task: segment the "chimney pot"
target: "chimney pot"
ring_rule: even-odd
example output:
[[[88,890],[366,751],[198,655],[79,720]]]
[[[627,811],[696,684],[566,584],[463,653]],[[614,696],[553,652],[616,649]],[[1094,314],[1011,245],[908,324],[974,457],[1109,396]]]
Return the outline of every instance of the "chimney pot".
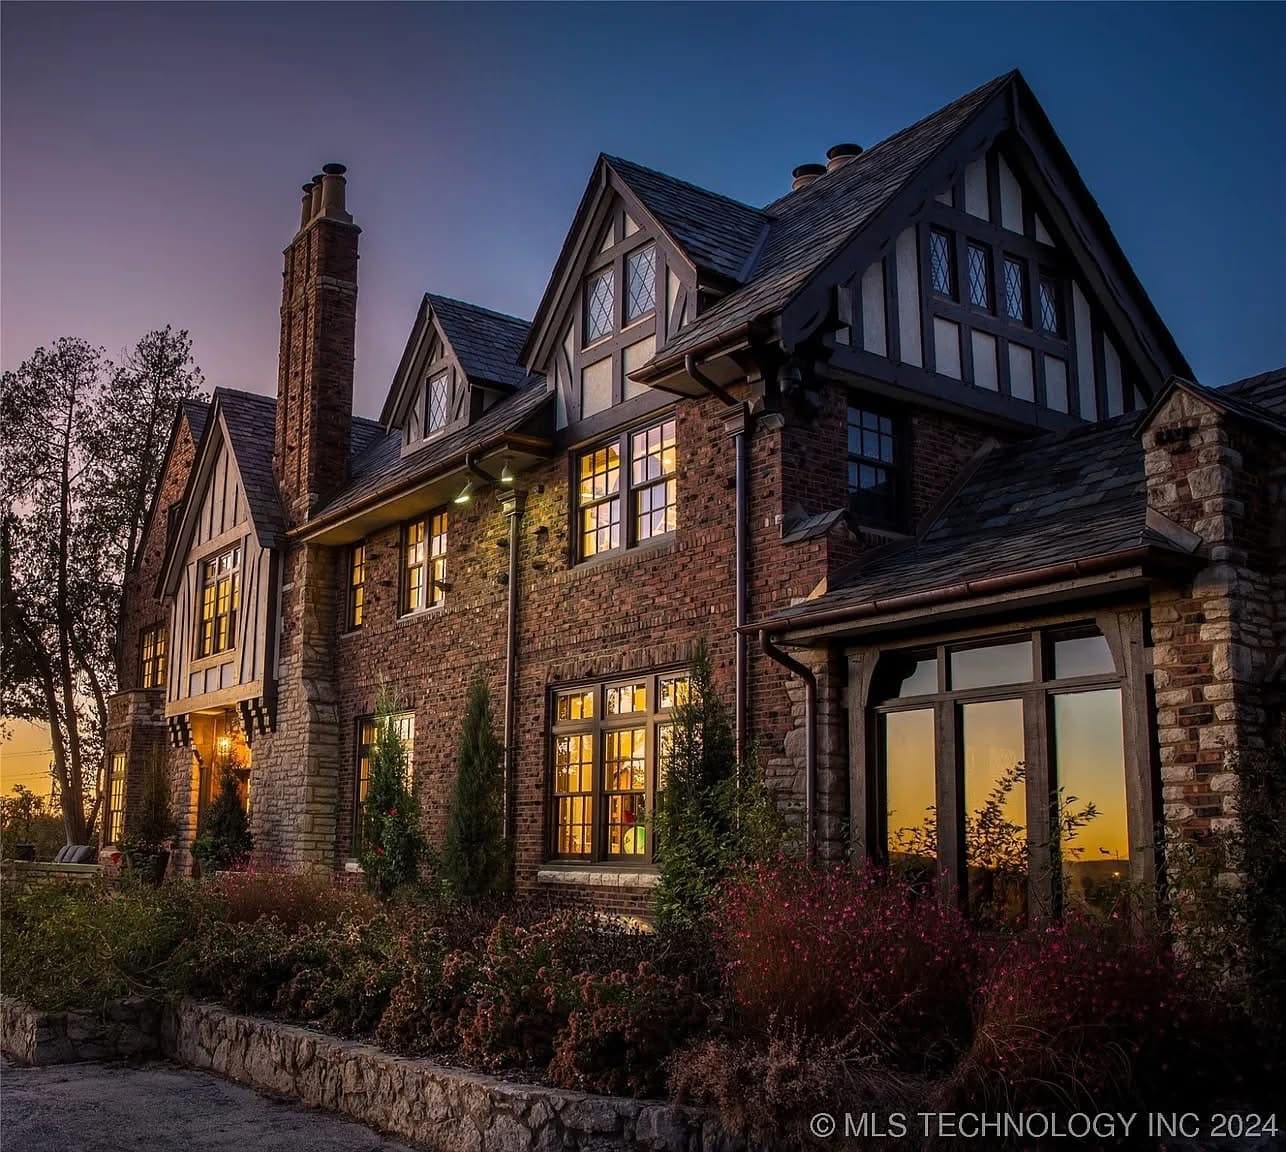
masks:
[[[826,155],[827,159],[826,170],[831,171],[841,167],[862,154],[863,150],[862,146],[850,143],[841,143],[833,146],[827,150]]]
[[[311,182],[302,186],[303,195],[301,205],[301,210],[300,229],[306,228],[312,217],[312,197],[313,185]]]
[[[810,163],[800,165],[793,169],[791,190],[796,191],[808,186],[826,172],[826,167],[817,163]]]
[[[345,209],[345,166],[336,162],[324,165],[321,180],[321,213],[330,218],[346,221],[352,221]]]
[[[320,212],[322,201],[323,181],[324,177],[321,173],[313,177],[311,195],[311,210],[310,219],[317,216]]]

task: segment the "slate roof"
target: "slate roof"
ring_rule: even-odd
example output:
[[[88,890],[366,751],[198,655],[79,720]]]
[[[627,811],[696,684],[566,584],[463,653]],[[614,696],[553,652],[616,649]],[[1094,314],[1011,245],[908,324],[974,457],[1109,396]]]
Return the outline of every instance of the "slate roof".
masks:
[[[530,329],[529,322],[445,296],[427,293],[427,298],[446,337],[456,354],[464,371],[471,381],[497,385],[504,390],[519,390],[528,386],[533,379],[519,363],[520,352]]]
[[[437,473],[462,461],[464,457],[505,432],[517,431],[536,417],[554,399],[541,380],[536,380],[533,384],[494,405],[473,423],[406,455],[401,454],[401,431],[384,435],[353,461],[351,482],[331,502],[314,512],[311,523],[336,517],[361,505],[421,480],[427,480]]]
[[[180,402],[180,406],[187,420],[194,443],[199,443],[203,435],[210,404],[200,400],[191,399]]]
[[[1016,74],[1010,73],[994,79],[866,151],[853,160],[769,205],[764,212],[771,220],[767,236],[743,286],[684,328],[654,362],[671,362],[720,335],[785,306],[797,290],[892,199],[933,156]]]
[[[287,523],[280,502],[272,465],[274,443],[276,402],[274,398],[226,388],[215,388],[214,399],[221,413],[241,479],[249,512],[262,547],[274,547],[284,535]]]
[[[877,600],[1085,558],[1148,544],[1170,546],[1146,527],[1146,488],[1142,446],[1136,434],[1138,413],[991,451],[919,539],[902,547],[882,548],[837,574],[828,593],[780,612],[771,623],[785,623],[820,610],[854,607]]]
[[[1214,390],[1216,397],[1228,407],[1249,419],[1269,423],[1280,430],[1286,430],[1286,365],[1276,369],[1232,383],[1221,389]]]
[[[744,279],[749,264],[764,239],[772,219],[766,212],[624,159],[605,155],[604,159],[698,267],[738,282]]]

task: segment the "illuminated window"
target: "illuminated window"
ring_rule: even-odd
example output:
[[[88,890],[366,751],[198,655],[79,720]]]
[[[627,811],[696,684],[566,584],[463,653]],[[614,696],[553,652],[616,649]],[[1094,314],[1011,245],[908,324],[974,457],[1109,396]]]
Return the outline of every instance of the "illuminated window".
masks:
[[[409,614],[442,604],[445,590],[448,512],[442,511],[409,523],[404,530],[403,549],[404,564],[403,591],[403,614]]]
[[[372,759],[378,736],[378,717],[369,716],[358,719],[357,766],[355,777],[355,803],[353,829],[353,850],[355,855],[359,851],[363,837],[364,821],[363,807],[369,789]],[[400,739],[403,752],[403,765],[408,789],[413,787],[415,717],[412,711],[394,713],[389,717]]]
[[[552,705],[552,853],[554,857],[647,863],[654,859],[647,821],[657,788],[663,784],[666,758],[672,746],[673,710],[689,698],[686,672],[639,676],[555,693]]]
[[[678,467],[676,421],[672,419],[621,436],[606,444],[586,451],[577,458],[578,559],[582,560],[673,532],[677,524],[677,473]],[[624,496],[630,511],[626,537],[622,534],[621,510]],[[622,460],[629,464],[623,472]]]
[[[106,844],[117,844],[124,833],[126,775],[126,753],[114,753],[112,758],[109,772],[106,821]]]
[[[201,585],[201,623],[198,638],[197,656],[202,657],[227,651],[235,646],[235,633],[239,606],[241,549],[238,545],[203,562]]]
[[[585,284],[584,323],[584,343],[588,345],[612,333],[615,329],[614,315],[615,307],[614,276],[612,268],[608,268],[589,277]]]
[[[364,613],[365,556],[364,542],[353,546],[349,555],[348,569],[347,628],[351,630],[362,626]]]
[[[865,407],[850,405],[848,409],[848,485],[852,508],[859,519],[886,525],[896,524],[900,520],[897,469],[900,463],[897,450],[895,422],[890,415]]]
[[[875,736],[878,750],[877,810],[867,816],[871,837],[894,869],[920,880],[944,874],[966,894],[971,910],[982,918],[1007,923],[1025,922],[1033,901],[1044,908],[1075,900],[1101,908],[1111,907],[1126,893],[1131,871],[1120,679],[1106,639],[1093,628],[1026,633],[989,642],[883,654],[873,684]],[[1047,796],[1052,846],[1029,840],[1029,797]],[[959,795],[959,812],[938,810],[938,794]]]
[[[143,689],[149,689],[163,687],[165,682],[167,630],[163,624],[143,630],[140,640],[141,662],[141,685]]]
[[[626,286],[625,317],[627,323],[631,323],[654,310],[656,301],[656,249],[650,244],[628,255],[625,267]]]
[[[427,396],[426,433],[430,435],[443,429],[450,420],[450,374],[444,371],[431,378],[428,383]]]

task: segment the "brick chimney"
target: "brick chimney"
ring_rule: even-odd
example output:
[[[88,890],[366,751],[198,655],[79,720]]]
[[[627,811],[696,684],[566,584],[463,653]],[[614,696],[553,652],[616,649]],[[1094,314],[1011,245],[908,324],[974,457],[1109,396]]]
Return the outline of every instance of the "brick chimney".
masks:
[[[330,498],[347,480],[351,438],[359,229],[345,208],[345,166],[329,164],[303,188],[300,228],[285,251],[276,421],[273,466],[283,505],[292,526],[305,522],[316,508]]]

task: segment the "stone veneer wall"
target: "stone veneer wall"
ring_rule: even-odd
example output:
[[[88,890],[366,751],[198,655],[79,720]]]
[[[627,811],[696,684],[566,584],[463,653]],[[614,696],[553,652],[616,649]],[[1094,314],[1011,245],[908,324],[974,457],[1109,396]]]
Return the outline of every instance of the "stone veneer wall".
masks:
[[[11,997],[0,997],[0,1050],[20,1064],[31,1066],[105,1060],[147,1058],[159,1055],[161,1050],[162,1008],[160,1002],[140,997],[130,998],[112,1003],[102,1015],[88,1012],[42,1012]]]
[[[397,1057],[360,1043],[341,1040],[295,1026],[236,1015],[214,1005],[184,1001],[165,1021],[164,1050],[174,1060],[313,1107],[339,1112],[388,1133],[437,1149],[479,1152],[552,1152],[556,1150],[637,1149],[653,1152],[733,1152],[738,1143],[724,1136],[712,1119],[698,1111],[656,1102],[598,1096],[502,1080],[424,1061]]]
[[[1237,787],[1236,756],[1263,749],[1267,729],[1262,683],[1281,654],[1281,637],[1276,633],[1274,576],[1281,563],[1282,509],[1271,505],[1264,477],[1281,468],[1280,448],[1266,433],[1183,388],[1176,388],[1148,423],[1143,435],[1149,507],[1201,538],[1210,562],[1188,584],[1154,589],[1151,606],[1158,736],[1165,821],[1194,839],[1235,825]]]

